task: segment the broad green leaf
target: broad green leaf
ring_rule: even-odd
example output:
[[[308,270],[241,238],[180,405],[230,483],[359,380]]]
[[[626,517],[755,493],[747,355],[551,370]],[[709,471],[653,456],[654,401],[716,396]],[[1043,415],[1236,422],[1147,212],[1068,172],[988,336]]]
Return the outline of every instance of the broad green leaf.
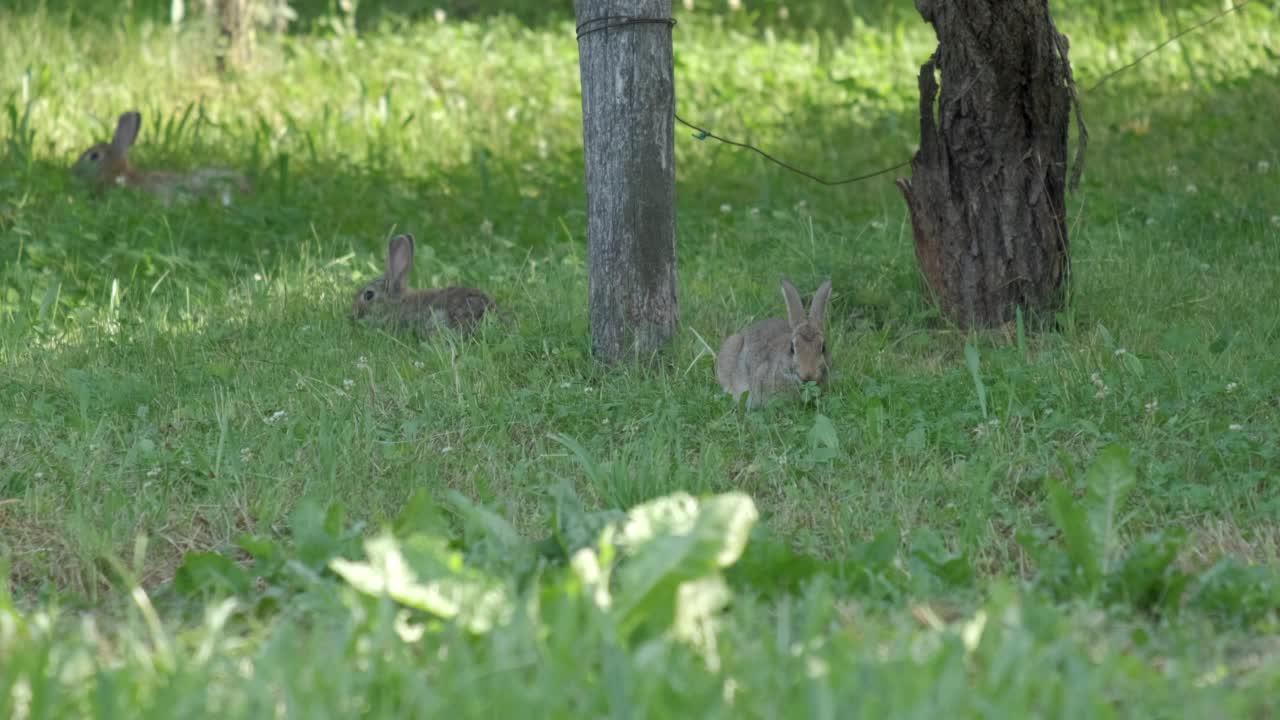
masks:
[[[495,512],[470,500],[467,496],[452,489],[445,494],[449,502],[467,524],[480,530],[485,537],[514,552],[526,550],[526,543],[514,527]]]
[[[1136,474],[1131,462],[1129,450],[1122,446],[1113,444],[1104,448],[1097,456],[1086,474],[1086,503],[1093,540],[1097,545],[1103,574],[1109,572],[1119,545],[1120,509],[1125,499],[1136,483]]]
[[[1112,602],[1123,602],[1142,610],[1154,610],[1175,611],[1180,607],[1182,596],[1190,579],[1188,575],[1177,568],[1174,564],[1185,543],[1185,533],[1181,528],[1175,527],[1164,532],[1146,536],[1128,548],[1122,563],[1107,577],[1107,599]]]
[[[250,591],[254,582],[246,571],[226,556],[209,552],[194,552],[185,554],[182,564],[176,572],[173,580],[175,590],[185,596],[240,594]]]
[[[555,499],[555,507],[552,519],[554,540],[565,556],[571,556],[580,549],[595,545],[605,527],[625,519],[626,514],[618,510],[609,510],[589,512],[583,507],[581,501],[568,484],[561,484],[553,492]]]
[[[824,415],[817,413],[814,418],[814,423],[809,433],[809,444],[812,449],[826,448],[837,452],[840,447],[839,439],[834,425],[831,420]]]
[[[330,559],[355,549],[360,527],[343,528],[343,510],[340,503],[334,502],[324,509],[316,500],[308,499],[300,503],[290,520],[296,559],[311,568],[317,570],[326,566]]]
[[[385,595],[403,605],[449,620],[455,620],[470,631],[479,634],[507,621],[513,611],[513,602],[504,584],[484,573],[466,566],[460,553],[450,550],[443,539],[418,534],[401,541],[387,534],[365,541],[367,561],[359,562],[336,558],[328,565],[353,588],[367,595],[378,597]]]
[[[431,493],[425,489],[418,489],[397,515],[394,520],[392,529],[397,536],[403,537],[418,533],[442,536],[449,536],[449,524]]]
[[[758,514],[752,500],[744,494],[735,492],[711,497],[700,502],[684,492],[657,499],[633,508],[618,529],[616,541],[624,557],[617,574],[618,582],[615,604],[626,628],[632,629],[643,621],[655,621],[662,626],[669,626],[675,612],[676,594],[681,583],[711,575],[732,564],[741,556]]]
[[[718,615],[730,602],[733,595],[721,575],[717,574],[681,583],[677,590],[674,618],[671,630],[673,636],[688,643],[703,653],[715,653],[715,622]]]
[[[1098,586],[1102,576],[1098,544],[1085,511],[1072,496],[1070,489],[1060,483],[1052,482],[1048,484],[1049,500],[1048,513],[1061,532],[1068,556],[1073,566],[1072,573],[1073,578],[1083,581],[1082,591],[1093,592]]]

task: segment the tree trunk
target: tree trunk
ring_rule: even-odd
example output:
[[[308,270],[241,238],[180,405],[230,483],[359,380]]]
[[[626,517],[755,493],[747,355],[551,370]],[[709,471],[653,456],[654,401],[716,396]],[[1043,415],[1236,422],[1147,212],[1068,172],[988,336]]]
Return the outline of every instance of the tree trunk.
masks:
[[[252,29],[250,22],[250,0],[213,0],[216,14],[218,37],[215,59],[216,68],[220,72],[226,72],[230,67],[247,63],[251,53]]]
[[[916,8],[935,29],[939,47],[919,73],[921,145],[912,162],[912,180],[897,180],[909,208],[918,260],[924,277],[945,315],[962,327],[997,326],[1011,320],[1018,306],[1031,315],[1047,315],[1061,305],[1070,268],[1068,231],[1064,206],[1068,130],[1074,91],[1065,38],[1056,31],[1046,0],[916,0]],[[935,121],[934,99],[939,96],[935,70],[941,69],[941,92]],[[1073,184],[1080,172],[1081,144]]]
[[[574,0],[578,23],[586,174],[590,328],[594,354],[604,364],[652,357],[673,335],[677,326],[674,122],[674,79],[671,27],[660,20],[670,18],[670,0]],[[610,16],[644,17],[651,21],[628,23]]]

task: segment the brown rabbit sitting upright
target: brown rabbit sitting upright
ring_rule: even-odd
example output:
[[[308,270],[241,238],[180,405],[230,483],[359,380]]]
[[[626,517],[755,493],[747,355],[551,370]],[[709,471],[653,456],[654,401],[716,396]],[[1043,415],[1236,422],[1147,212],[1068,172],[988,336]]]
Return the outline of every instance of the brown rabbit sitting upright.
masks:
[[[74,174],[91,185],[96,195],[100,196],[113,186],[136,187],[154,195],[167,205],[179,195],[199,195],[217,197],[223,205],[230,205],[232,185],[244,194],[250,191],[249,183],[243,175],[234,171],[217,168],[204,168],[185,173],[138,170],[129,163],[128,153],[140,131],[141,119],[139,111],[129,111],[120,115],[112,142],[95,144],[82,153],[73,167]]]
[[[478,289],[463,287],[450,287],[439,289],[406,290],[406,279],[414,259],[414,237],[408,233],[392,237],[389,243],[386,272],[360,289],[355,296],[352,310],[353,318],[381,325],[393,332],[412,332],[426,339],[443,327],[447,327],[464,335],[469,335],[487,313],[499,313],[497,305],[488,295]]]
[[[825,383],[830,365],[830,355],[824,337],[825,313],[831,290],[830,280],[825,281],[815,293],[807,317],[797,289],[784,278],[781,282],[788,313],[787,319],[769,318],[757,321],[724,341],[716,362],[717,377],[722,388],[737,401],[743,392],[748,392],[748,409],[758,407],[778,391],[796,387],[805,382]]]

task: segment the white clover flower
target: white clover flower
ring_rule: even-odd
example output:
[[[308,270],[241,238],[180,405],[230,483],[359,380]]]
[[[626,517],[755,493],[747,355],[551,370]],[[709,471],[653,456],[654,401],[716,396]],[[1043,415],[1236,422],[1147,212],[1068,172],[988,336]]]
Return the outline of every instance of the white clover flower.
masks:
[[[343,380],[343,385],[344,389],[348,389],[349,390],[353,388],[355,384],[354,380],[348,378]]]
[[[433,13],[434,19],[437,23],[442,24],[446,21],[447,17],[446,11],[441,8],[436,8]]]
[[[1166,174],[1170,176],[1175,176],[1179,174],[1179,167],[1175,164],[1169,164],[1166,168]]]
[[[1265,160],[1259,160],[1257,164],[1257,172],[1264,174],[1270,171],[1270,165],[1269,161]]]
[[[283,410],[277,410],[263,420],[268,425],[274,425],[286,416],[286,412]]]
[[[415,360],[413,363],[413,367],[420,370],[425,368],[425,363],[419,360]]]
[[[1196,194],[1198,191],[1198,187],[1193,183],[1191,183],[1186,186],[1185,191],[1188,194]]]
[[[720,212],[723,214],[729,214],[732,210],[732,206],[726,203],[720,206]]]
[[[1229,431],[1242,431],[1244,427],[1240,424],[1236,423],[1229,424]]]
[[[1159,406],[1158,399],[1154,399],[1144,405],[1145,411],[1149,414],[1154,414],[1158,410]]]
[[[1115,350],[1114,353],[1115,356],[1118,357],[1125,355],[1128,351],[1122,347]]]
[[[1090,380],[1096,390],[1094,397],[1100,400],[1105,398],[1109,392],[1109,388],[1104,383],[1099,372],[1093,372],[1090,377]]]
[[[360,370],[368,370],[368,362],[366,357],[362,355],[358,357],[356,364],[356,368]]]
[[[753,207],[749,210],[749,214],[754,217],[759,216],[760,212],[760,207]]]
[[[1226,392],[1231,393],[1238,389],[1239,386],[1237,382],[1232,381],[1227,383],[1225,387]]]
[[[146,476],[149,478],[155,478],[159,476],[162,470],[158,467],[154,467],[147,471]]]
[[[486,236],[492,236],[494,232],[494,223],[489,219],[485,217],[480,226],[480,233]]]

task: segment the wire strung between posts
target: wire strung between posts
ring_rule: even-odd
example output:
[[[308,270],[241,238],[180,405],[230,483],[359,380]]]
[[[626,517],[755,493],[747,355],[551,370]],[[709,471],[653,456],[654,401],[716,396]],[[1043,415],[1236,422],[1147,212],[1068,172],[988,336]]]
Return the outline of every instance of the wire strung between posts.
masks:
[[[678,22],[673,18],[611,15],[587,20],[577,25],[576,30],[577,39],[580,40],[585,36],[595,32],[644,24],[654,24],[665,25],[673,29]]]
[[[791,165],[770,155],[756,146],[724,138],[685,120],[673,112],[676,121],[695,131],[693,137],[699,140],[710,138],[725,144],[746,149],[754,152],[780,167],[824,185],[833,186],[854,183],[883,175],[910,164],[910,159],[877,171],[858,176],[834,181],[825,179]],[[1087,88],[1085,92],[1091,92],[1115,76],[1136,66],[1148,57],[1179,39],[1245,7],[1252,0],[1243,0],[1206,19],[1179,32],[1122,67],[1108,73]],[[677,21],[673,18],[622,16],[616,15],[597,18],[581,22],[576,29],[578,40],[594,32],[643,24],[662,24],[674,29]],[[1077,101],[1077,118],[1079,121],[1079,106]],[[1078,175],[1073,180],[1073,184],[1078,183]]]
[[[1133,61],[1105,75],[1085,90],[1093,91],[1116,75],[1138,65],[1149,56],[1155,53],[1184,36],[1216,21],[1245,7],[1252,0],[1242,0],[1242,1],[1210,17],[1179,32],[1140,56]]]
[[[824,185],[833,186],[852,183],[868,179],[885,174],[909,164],[910,160],[904,161],[890,167],[860,176],[830,181],[793,166],[770,155],[762,150],[750,144],[733,141],[716,135],[681,118],[678,114],[673,114],[677,121],[695,131],[693,137],[699,140],[710,138],[726,144],[754,151],[766,159],[786,169]]]

